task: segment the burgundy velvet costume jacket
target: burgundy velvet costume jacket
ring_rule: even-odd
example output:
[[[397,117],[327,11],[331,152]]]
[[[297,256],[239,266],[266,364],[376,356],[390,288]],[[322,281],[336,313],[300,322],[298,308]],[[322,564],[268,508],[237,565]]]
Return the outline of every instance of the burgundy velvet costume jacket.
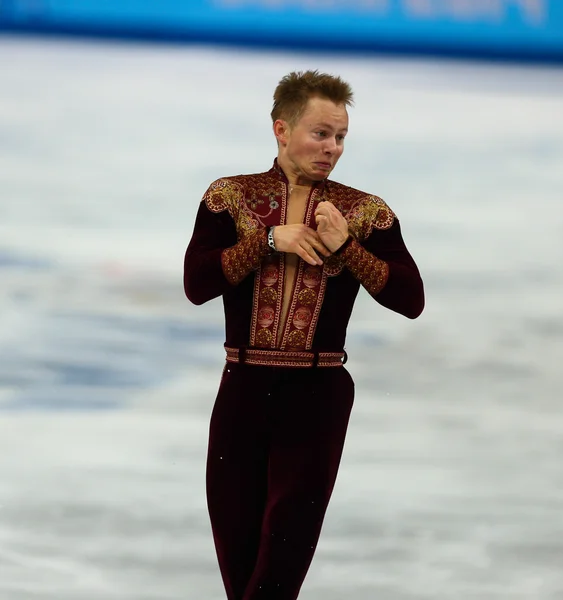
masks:
[[[321,266],[312,266],[300,259],[292,289],[291,300],[285,322],[280,322],[284,285],[284,254],[272,253],[267,243],[267,228],[285,223],[289,193],[288,181],[276,161],[273,167],[265,173],[222,178],[212,183],[204,196],[198,211],[193,235],[186,252],[184,270],[184,289],[189,300],[198,305],[219,296],[223,297],[226,325],[226,347],[275,349],[295,351],[343,352],[347,327],[360,285],[381,305],[410,318],[416,318],[424,308],[423,284],[417,267],[403,241],[398,218],[381,198],[329,180],[316,183],[308,199],[304,223],[316,230],[314,211],[320,201],[331,201],[346,218],[353,241],[340,253],[327,258]]]

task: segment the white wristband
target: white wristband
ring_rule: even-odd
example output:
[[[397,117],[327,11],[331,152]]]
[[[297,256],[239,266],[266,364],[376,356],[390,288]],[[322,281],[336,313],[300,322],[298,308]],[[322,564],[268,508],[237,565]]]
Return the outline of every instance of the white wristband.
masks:
[[[277,252],[274,239],[274,232],[275,226],[273,226],[269,228],[268,233],[268,246],[271,248],[273,252]]]

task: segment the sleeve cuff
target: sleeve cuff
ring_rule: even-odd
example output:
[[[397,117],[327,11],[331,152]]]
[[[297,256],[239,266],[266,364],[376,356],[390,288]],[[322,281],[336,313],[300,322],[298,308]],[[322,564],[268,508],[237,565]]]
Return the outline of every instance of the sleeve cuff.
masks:
[[[336,250],[333,254],[336,256],[342,256],[351,243],[354,239],[352,235],[350,234],[349,234],[347,239],[346,240],[341,246],[341,247]]]

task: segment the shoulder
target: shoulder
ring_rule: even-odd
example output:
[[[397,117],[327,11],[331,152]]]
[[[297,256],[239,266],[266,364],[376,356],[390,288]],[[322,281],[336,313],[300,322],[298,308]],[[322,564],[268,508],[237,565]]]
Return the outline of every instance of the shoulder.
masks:
[[[358,240],[366,239],[374,229],[383,230],[391,228],[397,218],[395,214],[385,201],[378,196],[331,180],[326,181],[324,198],[334,204],[347,219],[351,231]]]
[[[238,209],[244,199],[247,190],[259,190],[270,185],[271,174],[268,172],[263,173],[234,175],[220,178],[211,183],[204,195],[202,200],[212,212],[218,212],[228,210],[231,214]]]

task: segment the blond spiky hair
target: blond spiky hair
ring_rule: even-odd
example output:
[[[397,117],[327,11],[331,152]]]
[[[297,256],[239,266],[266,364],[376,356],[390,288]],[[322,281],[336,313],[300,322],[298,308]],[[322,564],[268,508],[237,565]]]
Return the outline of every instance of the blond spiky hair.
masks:
[[[353,103],[353,93],[350,85],[339,77],[310,70],[303,72],[292,72],[281,79],[274,93],[274,103],[271,116],[273,122],[281,118],[292,125],[298,121],[304,110],[310,98],[315,97],[325,98],[337,104],[343,104],[350,107]]]

